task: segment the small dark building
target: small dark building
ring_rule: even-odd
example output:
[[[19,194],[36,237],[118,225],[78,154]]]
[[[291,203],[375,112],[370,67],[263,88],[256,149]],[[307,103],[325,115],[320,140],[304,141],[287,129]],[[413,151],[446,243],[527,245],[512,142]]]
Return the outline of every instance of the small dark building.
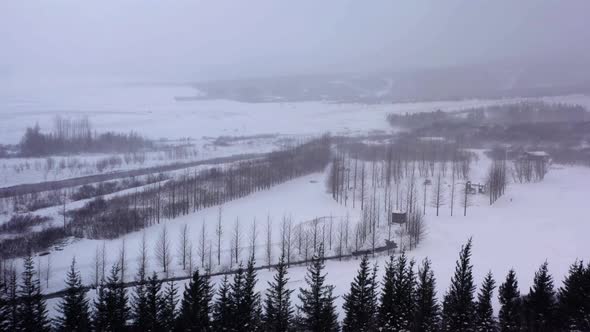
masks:
[[[406,212],[398,211],[393,211],[391,217],[391,223],[394,224],[405,224],[407,220],[407,214]]]

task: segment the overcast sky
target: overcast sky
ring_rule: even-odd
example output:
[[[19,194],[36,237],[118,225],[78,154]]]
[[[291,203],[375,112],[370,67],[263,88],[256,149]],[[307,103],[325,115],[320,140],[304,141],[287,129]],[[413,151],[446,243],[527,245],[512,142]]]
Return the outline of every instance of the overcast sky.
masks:
[[[202,79],[276,75],[281,74],[379,70],[487,62],[508,59],[532,59],[569,56],[582,58],[590,56],[589,24],[590,0],[495,0],[491,1],[457,0],[365,0],[191,0],[102,0],[98,1],[62,0],[1,0],[0,5],[0,72],[16,75],[23,72],[137,74],[152,78]]]

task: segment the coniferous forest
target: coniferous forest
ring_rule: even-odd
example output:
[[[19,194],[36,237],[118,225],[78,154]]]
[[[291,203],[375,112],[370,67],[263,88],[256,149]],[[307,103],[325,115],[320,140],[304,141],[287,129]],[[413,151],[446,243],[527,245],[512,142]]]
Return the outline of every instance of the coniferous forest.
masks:
[[[374,331],[507,331],[590,331],[590,265],[580,261],[574,262],[560,287],[556,287],[547,262],[540,265],[530,289],[519,289],[517,274],[513,269],[504,276],[494,276],[491,271],[481,280],[474,280],[471,239],[461,248],[450,285],[444,294],[437,294],[435,274],[428,259],[416,263],[402,251],[387,260],[382,274],[378,273],[379,267],[366,256],[361,257],[358,269],[343,300],[342,311],[335,304],[334,288],[326,271],[322,245],[308,264],[305,278],[297,289],[291,288],[286,260],[280,259],[271,280],[259,292],[257,272],[252,258],[232,275],[226,275],[214,286],[208,271],[196,271],[182,290],[173,280],[161,280],[156,273],[148,275],[144,265],[139,268],[132,287],[123,282],[121,265],[115,264],[98,285],[95,296],[89,297],[74,259],[65,277],[67,287],[56,305],[56,316],[50,319],[33,258],[26,258],[20,277],[13,268],[1,274],[0,287],[0,331]],[[495,312],[492,304],[497,297],[500,309]]]

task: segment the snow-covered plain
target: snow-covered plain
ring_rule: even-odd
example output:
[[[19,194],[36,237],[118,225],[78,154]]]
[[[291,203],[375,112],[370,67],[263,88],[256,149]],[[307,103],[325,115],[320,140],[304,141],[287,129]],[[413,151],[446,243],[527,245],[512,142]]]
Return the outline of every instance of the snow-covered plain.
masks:
[[[96,130],[136,131],[150,138],[191,138],[255,135],[273,133],[303,137],[328,132],[350,135],[379,131],[392,131],[384,117],[391,112],[419,112],[439,109],[455,110],[516,100],[464,101],[372,105],[318,102],[253,104],[217,100],[176,102],[173,97],[196,94],[194,90],[182,86],[63,83],[56,85],[45,82],[33,85],[4,82],[0,94],[0,144],[16,144],[26,127],[38,122],[43,128],[49,128],[56,114],[73,117],[88,115]],[[554,165],[542,183],[510,184],[506,195],[489,207],[486,197],[477,197],[466,218],[457,212],[452,218],[446,209],[437,218],[430,207],[427,212],[427,237],[409,255],[419,261],[427,256],[431,259],[438,281],[439,297],[443,294],[449,283],[460,247],[472,236],[474,243],[475,278],[479,282],[490,269],[499,282],[511,267],[516,268],[522,292],[526,292],[539,265],[547,259],[555,279],[561,281],[569,266],[577,259],[589,260],[590,246],[586,236],[590,233],[588,194],[590,186],[590,168]],[[291,181],[268,190],[223,205],[223,264],[227,265],[233,226],[238,217],[242,234],[242,259],[246,259],[251,226],[255,218],[258,226],[257,261],[263,264],[265,225],[268,215],[272,223],[274,243],[277,249],[282,216],[290,216],[295,225],[318,217],[333,216],[338,219],[348,214],[354,223],[359,219],[359,210],[336,204],[325,190],[325,173],[317,173]],[[95,250],[105,245],[109,264],[114,262],[124,241],[127,253],[128,279],[134,276],[139,245],[143,232],[134,232],[118,240],[102,241],[82,239],[39,259],[43,276],[47,261],[51,262],[50,285],[43,290],[49,293],[63,288],[63,279],[71,259],[75,256],[86,283],[91,283]],[[147,228],[145,232],[150,251],[150,268],[159,270],[153,249],[162,228],[166,224],[175,255],[181,228],[188,224],[193,245],[198,246],[203,221],[207,228],[207,242],[214,241],[218,208],[212,208]],[[336,286],[336,296],[347,292],[359,262],[352,260],[343,262],[327,261],[328,281]],[[590,99],[587,95],[544,98],[549,101],[576,103],[590,107]],[[290,271],[291,288],[302,286],[305,267],[292,267]],[[483,158],[472,168],[474,177],[482,176],[487,168],[488,162]],[[273,273],[260,271],[259,289],[263,290]],[[179,266],[175,256],[172,271],[174,275],[187,274]],[[374,259],[382,269],[386,257],[380,256]]]
[[[2,80],[0,84],[0,144],[17,143],[27,127],[38,123],[43,128],[50,129],[56,114],[73,118],[87,115],[98,132],[109,130],[126,132],[132,130],[153,139],[162,138],[174,139],[188,137],[199,138],[203,136],[215,137],[224,135],[237,136],[275,133],[298,135],[313,135],[326,132],[345,134],[365,133],[374,130],[392,130],[384,119],[387,113],[393,112],[406,113],[440,110],[456,110],[492,104],[512,102],[520,99],[450,101],[372,105],[319,102],[273,103],[245,103],[223,100],[175,101],[176,96],[196,95],[197,91],[187,85],[130,84],[119,81],[105,80],[98,83],[76,80],[70,81],[64,80],[56,81],[50,80],[32,81]],[[543,98],[549,101],[569,102],[590,106],[590,97],[578,95]]]
[[[506,195],[489,207],[486,196],[477,196],[465,217],[460,212],[451,217],[447,206],[437,218],[432,207],[427,207],[427,235],[419,247],[407,254],[419,262],[428,256],[432,261],[438,283],[439,297],[444,294],[452,275],[460,247],[472,236],[474,242],[473,257],[474,275],[477,282],[481,281],[488,271],[492,271],[497,280],[501,281],[510,268],[516,268],[521,290],[526,293],[532,283],[534,272],[546,259],[558,286],[572,263],[577,259],[589,260],[590,244],[587,240],[590,228],[587,218],[590,209],[587,204],[587,189],[590,185],[590,168],[553,166],[542,183],[511,184]],[[252,222],[256,217],[258,230],[257,261],[264,264],[265,219],[270,215],[273,229],[273,237],[276,250],[272,260],[277,260],[279,236],[282,215],[291,216],[296,223],[331,215],[338,219],[348,213],[354,221],[359,211],[337,204],[325,190],[324,174],[316,173],[227,204],[223,206],[224,234],[222,248],[226,267],[234,222],[238,217],[243,232],[241,257],[245,261],[250,249],[248,245]],[[66,247],[63,251],[53,252],[50,256],[52,267],[49,291],[60,289],[69,263],[75,255],[86,282],[91,282],[95,249],[103,246],[103,241],[81,240]],[[183,226],[189,225],[191,241],[197,247],[203,220],[207,226],[207,241],[215,241],[214,231],[218,209],[211,208],[188,216],[165,222],[175,253],[179,244],[178,237]],[[328,281],[336,286],[335,294],[340,296],[346,293],[358,266],[358,260],[327,261]],[[143,232],[135,232],[124,237],[127,251],[128,277],[134,274],[139,245]],[[114,263],[124,241],[120,239],[105,242],[109,262]],[[293,267],[289,270],[292,288],[301,287],[306,267]],[[163,225],[156,225],[146,230],[147,241],[150,249],[154,247]],[[263,291],[273,272],[260,271],[259,289]],[[173,275],[185,275],[175,256]],[[151,249],[150,256],[150,268],[161,271]],[[379,256],[374,259],[382,269],[388,257]],[[47,258],[41,258],[40,263],[43,268]]]

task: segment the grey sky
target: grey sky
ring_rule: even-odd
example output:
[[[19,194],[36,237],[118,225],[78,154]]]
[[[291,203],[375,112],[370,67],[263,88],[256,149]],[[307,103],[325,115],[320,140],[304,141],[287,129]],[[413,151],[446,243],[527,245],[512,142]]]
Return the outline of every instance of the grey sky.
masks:
[[[116,0],[87,1],[73,0],[2,0],[0,6],[0,72],[18,73],[41,71],[57,73],[105,73],[140,74],[149,77],[175,77],[185,79],[238,77],[299,73],[372,70],[487,62],[505,59],[539,59],[557,57],[583,58],[590,56],[590,45],[588,41],[590,0],[496,0],[492,1],[458,0],[364,0],[210,0],[206,1]]]

